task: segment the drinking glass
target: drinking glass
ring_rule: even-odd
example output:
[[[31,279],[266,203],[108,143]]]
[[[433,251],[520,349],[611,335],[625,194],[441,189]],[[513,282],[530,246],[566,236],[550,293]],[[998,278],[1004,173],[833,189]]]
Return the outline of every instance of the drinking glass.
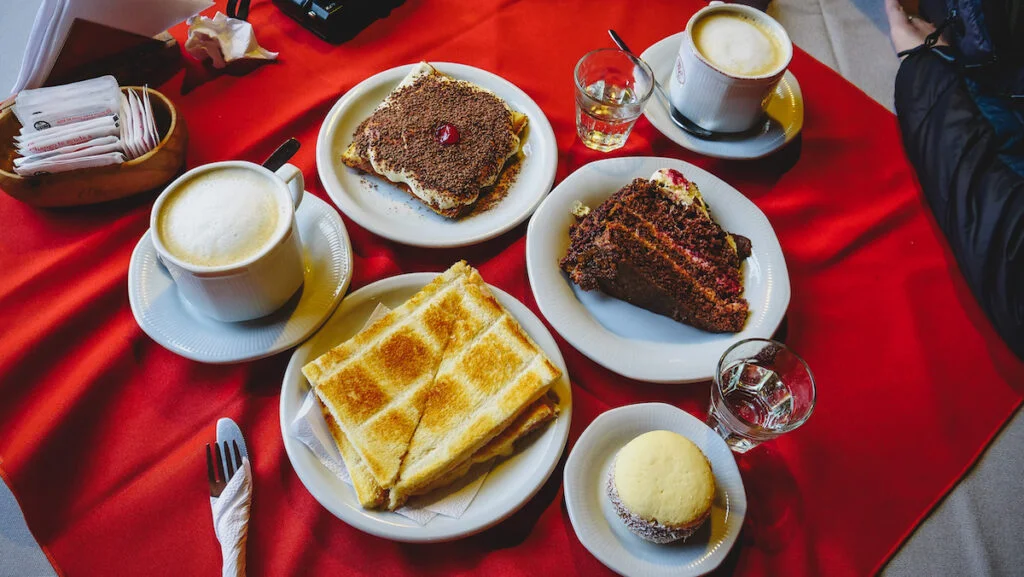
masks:
[[[592,51],[583,56],[577,64],[574,70],[577,131],[584,144],[589,148],[605,152],[621,148],[625,143],[635,123],[654,90],[654,76],[649,66],[638,58],[618,49],[607,48]]]
[[[782,343],[765,339],[747,339],[738,342],[728,349],[719,360],[711,392],[711,403],[707,424],[722,436],[734,452],[744,453],[760,444],[797,428],[809,418],[815,405],[815,384],[813,375],[805,361]]]

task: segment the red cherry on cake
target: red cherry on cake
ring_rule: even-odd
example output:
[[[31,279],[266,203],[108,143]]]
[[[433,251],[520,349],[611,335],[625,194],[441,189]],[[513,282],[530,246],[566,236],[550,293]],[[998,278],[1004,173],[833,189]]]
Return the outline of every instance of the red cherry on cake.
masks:
[[[678,171],[674,169],[668,169],[667,174],[673,185],[679,186],[688,184],[689,181]]]
[[[441,123],[436,130],[436,137],[441,145],[452,145],[457,144],[460,140],[460,134],[457,128],[452,123]]]

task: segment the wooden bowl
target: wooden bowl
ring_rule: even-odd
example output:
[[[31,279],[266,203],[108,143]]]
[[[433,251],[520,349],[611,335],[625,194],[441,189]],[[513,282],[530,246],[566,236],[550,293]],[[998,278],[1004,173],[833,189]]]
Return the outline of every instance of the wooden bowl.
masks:
[[[0,189],[16,199],[37,207],[56,207],[92,204],[116,199],[163,187],[179,174],[184,164],[187,145],[187,131],[183,119],[179,117],[172,103],[161,92],[141,87],[129,87],[138,90],[148,90],[160,141],[157,147],[140,157],[117,165],[75,170],[61,173],[24,177],[15,174],[13,160],[18,157],[13,138],[22,127],[10,108],[0,114]]]

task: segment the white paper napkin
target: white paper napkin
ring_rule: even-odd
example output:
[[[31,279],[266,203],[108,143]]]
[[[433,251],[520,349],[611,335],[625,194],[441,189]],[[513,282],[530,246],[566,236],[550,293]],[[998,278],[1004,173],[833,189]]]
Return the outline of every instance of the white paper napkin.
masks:
[[[215,532],[221,547],[223,562],[222,577],[244,577],[246,561],[246,542],[252,490],[252,475],[248,457],[243,457],[242,467],[233,475],[219,497],[210,497]]]
[[[426,525],[439,514],[454,518],[460,518],[472,503],[490,470],[490,464],[482,465],[488,469],[476,475],[471,473],[451,485],[414,498],[394,511],[422,525]],[[319,401],[311,390],[307,395],[291,426],[293,436],[307,446],[326,468],[348,485],[353,485],[337,446],[323,417]],[[367,321],[366,326],[381,316],[390,310],[382,304],[378,305]]]
[[[74,20],[80,19],[148,37],[154,36],[206,8],[214,4],[207,0],[52,0],[11,0],[0,3],[0,52],[4,65],[0,66],[0,96],[7,88],[12,93],[41,86],[51,71],[63,47]],[[12,69],[5,64],[21,60],[19,69]],[[22,27],[31,25],[31,31],[25,34]],[[30,23],[28,18],[32,12],[36,15]]]
[[[211,58],[214,67],[219,69],[236,60],[245,59],[276,60],[278,52],[271,52],[260,47],[256,39],[252,25],[246,21],[228,17],[218,11],[212,19],[201,15],[188,18],[189,30],[185,48],[195,59],[202,60],[207,57]]]

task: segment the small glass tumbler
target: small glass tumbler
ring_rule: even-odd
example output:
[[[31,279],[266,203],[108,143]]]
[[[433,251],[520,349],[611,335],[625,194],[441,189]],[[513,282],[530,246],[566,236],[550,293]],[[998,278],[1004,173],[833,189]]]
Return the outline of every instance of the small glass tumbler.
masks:
[[[782,343],[765,339],[747,339],[738,342],[728,349],[719,360],[711,392],[711,403],[707,424],[722,436],[734,452],[744,453],[765,441],[771,440],[802,425],[812,413],[815,403],[815,384],[813,375],[805,361]]]
[[[583,56],[577,64],[574,70],[577,131],[584,144],[589,148],[605,152],[621,148],[625,143],[636,121],[654,90],[654,76],[649,66],[638,58],[618,49],[607,48],[594,50]]]

